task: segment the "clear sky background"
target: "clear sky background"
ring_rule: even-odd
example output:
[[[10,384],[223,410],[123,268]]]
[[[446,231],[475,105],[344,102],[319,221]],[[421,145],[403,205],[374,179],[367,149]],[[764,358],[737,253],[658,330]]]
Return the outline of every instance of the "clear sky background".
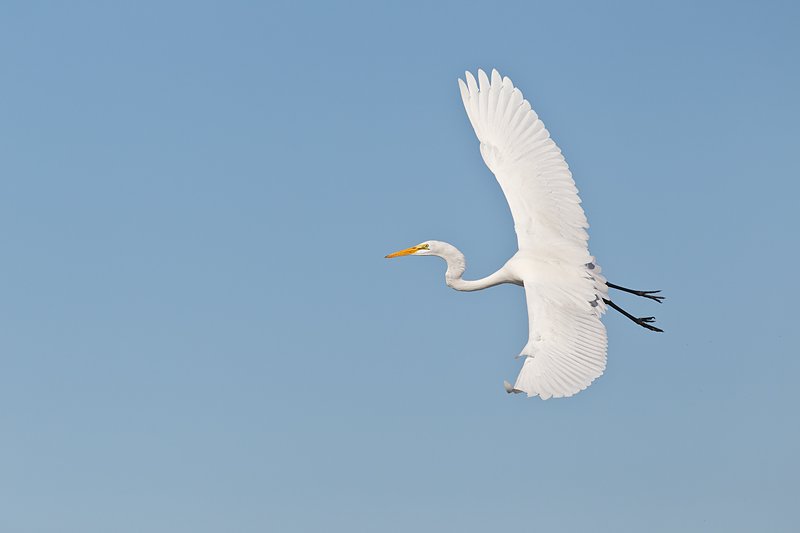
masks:
[[[797,299],[800,108],[800,10],[795,2],[469,2],[183,2],[3,2],[0,12],[0,530],[12,532],[464,532],[509,531],[708,532],[799,531],[800,432],[797,385],[800,363]],[[505,200],[481,158],[457,90],[456,77],[476,68],[497,68],[521,87],[568,158],[590,219],[591,249],[611,281],[636,288],[665,290],[665,304],[619,295],[617,301],[637,315],[656,315],[666,334],[650,333],[612,312],[607,317],[610,361],[605,375],[573,399],[544,401],[505,394],[501,381],[515,378],[528,331],[523,291],[511,285],[465,295],[446,288],[440,260],[382,258],[387,253],[431,238],[452,242],[466,253],[472,279],[492,273],[514,253],[516,242]]]

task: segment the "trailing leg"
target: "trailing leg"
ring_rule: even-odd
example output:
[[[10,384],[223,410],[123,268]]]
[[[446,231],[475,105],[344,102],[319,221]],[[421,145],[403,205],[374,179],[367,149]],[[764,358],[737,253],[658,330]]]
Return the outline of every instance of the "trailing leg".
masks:
[[[630,314],[614,303],[611,300],[605,299],[602,300],[608,305],[639,325],[649,330],[657,332],[662,332],[664,331],[650,324],[655,321],[655,317],[636,317]]]

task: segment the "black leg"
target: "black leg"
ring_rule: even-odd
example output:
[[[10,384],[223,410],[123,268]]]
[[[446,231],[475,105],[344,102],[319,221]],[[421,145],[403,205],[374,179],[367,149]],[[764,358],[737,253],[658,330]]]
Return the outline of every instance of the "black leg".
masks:
[[[610,300],[606,299],[602,299],[605,303],[625,316],[639,325],[649,330],[657,332],[663,332],[663,330],[649,324],[655,321],[655,317],[635,317],[627,312],[617,305]]]
[[[654,291],[642,291],[630,289],[607,282],[606,285],[610,288],[626,292],[651,299],[659,303],[666,298],[662,296],[656,296],[654,295],[662,291],[658,290]]]

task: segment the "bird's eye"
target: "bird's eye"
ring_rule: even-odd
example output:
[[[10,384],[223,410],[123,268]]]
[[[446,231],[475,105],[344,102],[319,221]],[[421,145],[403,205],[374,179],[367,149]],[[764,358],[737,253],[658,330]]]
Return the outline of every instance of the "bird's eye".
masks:
[[[429,250],[429,244],[426,243],[421,246],[422,249]]]

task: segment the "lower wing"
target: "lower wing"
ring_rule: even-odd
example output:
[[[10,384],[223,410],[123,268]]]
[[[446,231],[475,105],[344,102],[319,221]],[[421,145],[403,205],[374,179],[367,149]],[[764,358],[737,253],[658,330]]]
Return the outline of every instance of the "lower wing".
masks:
[[[579,268],[544,267],[545,273],[537,272],[533,279],[524,281],[529,317],[529,340],[521,354],[525,360],[513,388],[533,396],[539,396],[543,399],[571,396],[586,388],[603,373],[606,365],[607,338],[605,328],[600,319],[605,307],[603,300],[607,292],[605,281],[599,273],[599,268],[593,264]]]

